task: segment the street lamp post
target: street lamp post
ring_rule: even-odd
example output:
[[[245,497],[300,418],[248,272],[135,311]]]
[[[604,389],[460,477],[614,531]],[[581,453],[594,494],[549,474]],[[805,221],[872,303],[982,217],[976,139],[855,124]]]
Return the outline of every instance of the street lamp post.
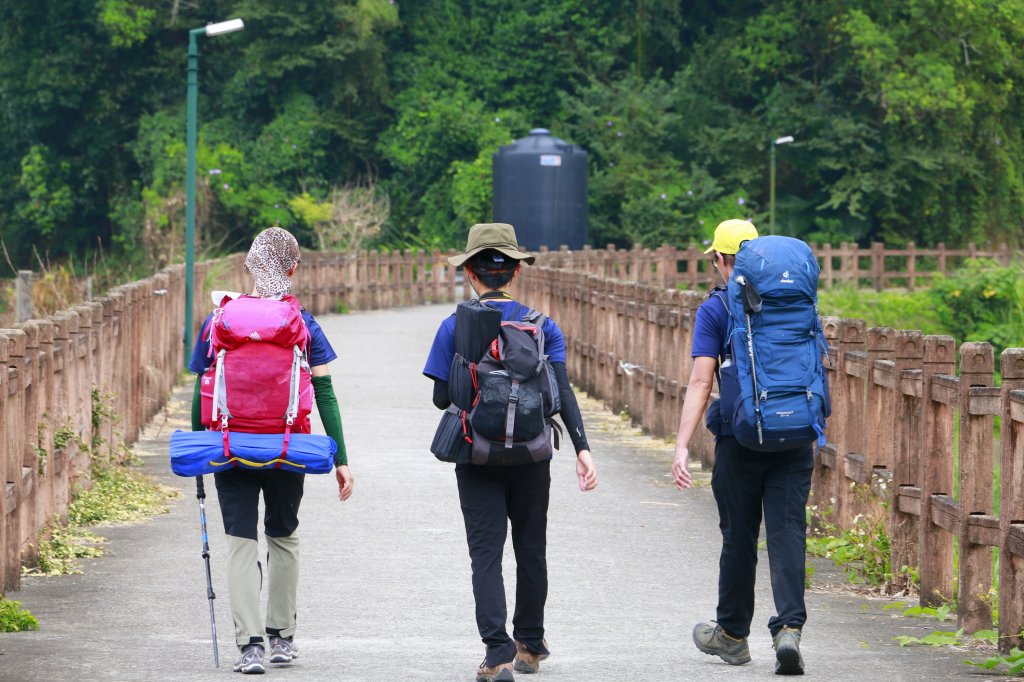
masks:
[[[187,163],[186,190],[185,300],[183,341],[184,347],[184,365],[187,370],[192,347],[194,278],[194,256],[195,204],[198,75],[198,36],[203,35],[210,37],[241,30],[245,27],[242,19],[234,19],[189,30],[187,74]]]
[[[793,136],[783,136],[772,140],[770,147],[770,205],[769,234],[774,234],[775,220],[775,189],[776,167],[776,153],[775,149],[777,145],[792,143],[794,140]]]

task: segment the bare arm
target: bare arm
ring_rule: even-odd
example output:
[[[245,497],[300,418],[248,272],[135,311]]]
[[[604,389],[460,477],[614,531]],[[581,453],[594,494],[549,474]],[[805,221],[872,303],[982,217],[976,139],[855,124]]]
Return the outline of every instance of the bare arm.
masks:
[[[676,451],[672,469],[674,484],[681,490],[691,487],[692,481],[688,468],[689,442],[700,422],[713,386],[714,372],[717,362],[716,358],[706,357],[696,357],[694,362],[684,399],[677,435]]]

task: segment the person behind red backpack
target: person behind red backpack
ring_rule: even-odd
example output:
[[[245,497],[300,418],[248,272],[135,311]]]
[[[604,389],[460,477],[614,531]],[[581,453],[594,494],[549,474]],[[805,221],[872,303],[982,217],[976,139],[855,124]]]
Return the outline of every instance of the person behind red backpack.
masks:
[[[228,587],[237,645],[241,651],[233,671],[248,674],[265,672],[264,656],[268,647],[271,663],[288,663],[298,654],[293,639],[296,627],[296,599],[298,576],[298,512],[303,492],[304,474],[276,469],[230,468],[214,475],[228,546]],[[308,312],[301,310],[301,316],[310,336],[306,350],[316,404],[326,432],[336,442],[335,471],[341,501],[347,500],[353,492],[353,478],[349,469],[339,409],[327,364],[337,357],[320,326]],[[253,242],[243,265],[254,281],[253,297],[279,300],[290,292],[292,277],[300,261],[300,251],[295,237],[281,227],[271,227],[259,233]],[[203,375],[216,359],[210,350],[209,329],[215,315],[211,314],[205,321],[191,357],[189,369],[198,374],[192,404],[192,430],[206,430],[202,417],[200,386]],[[265,504],[264,529],[267,544],[268,596],[266,619],[261,618],[260,599],[263,571],[258,558],[257,526],[261,492]]]

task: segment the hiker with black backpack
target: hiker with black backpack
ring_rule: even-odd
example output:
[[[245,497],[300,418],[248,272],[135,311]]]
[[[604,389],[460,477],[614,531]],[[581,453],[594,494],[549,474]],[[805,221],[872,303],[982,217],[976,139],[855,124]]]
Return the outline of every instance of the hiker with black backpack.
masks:
[[[698,623],[691,634],[698,649],[736,666],[751,661],[747,640],[753,616],[758,537],[763,516],[766,532],[772,590],[777,613],[767,622],[776,654],[776,674],[804,674],[804,665],[800,649],[801,632],[807,616],[804,598],[806,551],[806,508],[811,482],[814,443],[823,444],[825,420],[829,411],[828,385],[820,359],[827,353],[817,311],[818,265],[809,247],[799,240],[775,236],[759,237],[755,227],[749,221],[734,219],[718,224],[708,253],[725,286],[715,287],[695,315],[692,352],[693,364],[680,417],[672,476],[680,491],[693,486],[688,466],[690,440],[700,423],[717,375],[720,397],[707,409],[706,426],[715,436],[715,452],[711,483],[719,513],[723,544],[720,558],[717,612],[715,623]]]
[[[243,264],[255,283],[251,296],[225,295],[217,310],[205,320],[188,366],[197,376],[192,406],[192,431],[221,430],[227,456],[231,433],[285,433],[280,458],[286,458],[290,433],[309,433],[309,405],[314,399],[326,433],[337,444],[334,461],[340,501],[348,500],[353,491],[353,478],[348,466],[339,409],[327,364],[338,357],[317,322],[290,294],[292,276],[300,261],[300,251],[293,234],[276,226],[258,233]],[[281,469],[277,463],[254,469],[227,463],[214,477],[227,540],[229,597],[239,655],[233,671],[248,674],[265,672],[264,655],[269,651],[270,663],[289,663],[298,655],[294,641],[298,576],[298,512],[303,493],[304,473]],[[220,347],[216,331],[238,305],[246,315],[282,320],[268,329],[293,329],[283,348],[255,333],[228,348]],[[259,561],[257,536],[261,493],[265,508],[263,523],[267,547],[266,567]],[[260,595],[265,569],[267,573],[268,593],[266,618],[261,618]]]
[[[448,259],[452,266],[465,267],[465,278],[479,298],[460,305],[455,314],[443,320],[436,334],[423,373],[434,381],[433,402],[444,414],[431,450],[439,459],[455,463],[455,471],[471,561],[477,625],[487,653],[476,671],[476,682],[506,682],[514,679],[513,670],[533,674],[549,653],[544,636],[544,610],[547,594],[546,533],[552,447],[553,415],[560,415],[577,454],[576,471],[581,491],[594,490],[597,478],[578,405],[567,375],[564,337],[554,321],[516,301],[509,291],[524,264],[532,264],[536,258],[520,250],[513,227],[506,224],[476,224],[470,230],[465,253]],[[516,595],[512,638],[506,631],[507,612],[501,565],[509,521],[517,566]]]

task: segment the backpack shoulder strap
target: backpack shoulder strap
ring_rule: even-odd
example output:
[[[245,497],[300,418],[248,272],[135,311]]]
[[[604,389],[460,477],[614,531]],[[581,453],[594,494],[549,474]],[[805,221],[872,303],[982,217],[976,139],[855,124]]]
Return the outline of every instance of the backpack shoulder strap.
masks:
[[[715,286],[708,295],[708,300],[715,298],[721,302],[727,314],[731,318],[726,298],[726,294],[727,288],[724,286]]]

